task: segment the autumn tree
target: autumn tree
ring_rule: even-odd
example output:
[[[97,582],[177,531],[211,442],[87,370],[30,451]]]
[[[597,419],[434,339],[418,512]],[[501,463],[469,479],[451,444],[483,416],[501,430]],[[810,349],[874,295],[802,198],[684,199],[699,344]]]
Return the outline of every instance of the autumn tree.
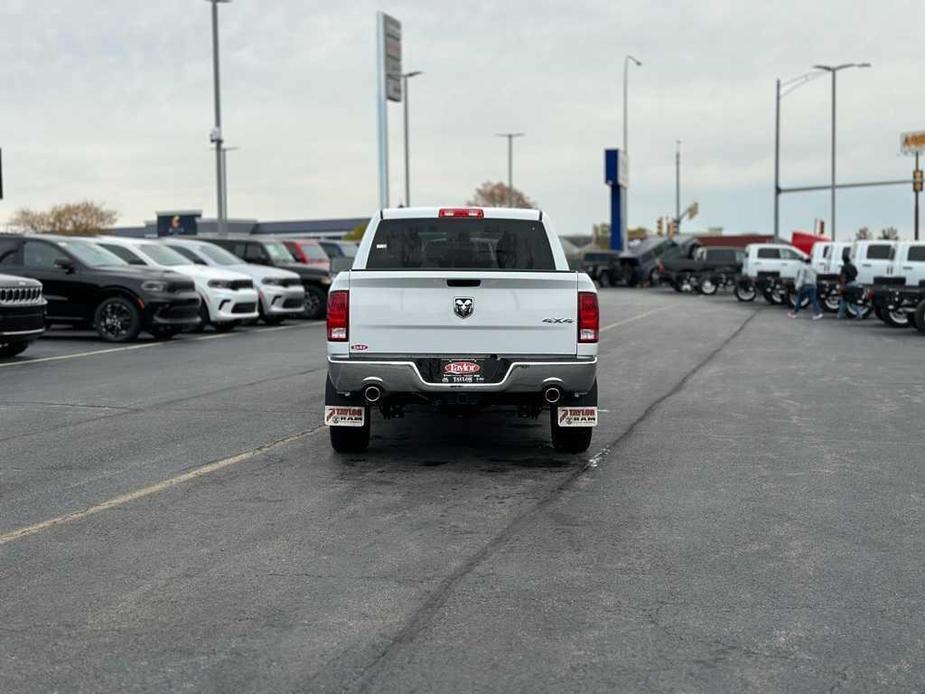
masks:
[[[348,241],[358,242],[362,240],[364,234],[368,224],[368,222],[365,222],[358,225],[345,235],[343,240]]]
[[[84,201],[79,203],[68,203],[56,205],[45,211],[40,211],[24,208],[15,212],[9,224],[10,228],[18,232],[47,233],[75,236],[87,236],[100,234],[115,223],[118,217],[116,212],[102,205],[89,201]]]
[[[887,240],[894,240],[894,241],[899,239],[899,234],[896,228],[891,226],[886,228],[882,229],[880,233],[880,239]]]
[[[511,206],[517,208],[537,208],[537,203],[533,201],[515,187],[510,190],[504,182],[494,182],[486,181],[476,189],[472,198],[465,204],[475,207],[506,207]]]

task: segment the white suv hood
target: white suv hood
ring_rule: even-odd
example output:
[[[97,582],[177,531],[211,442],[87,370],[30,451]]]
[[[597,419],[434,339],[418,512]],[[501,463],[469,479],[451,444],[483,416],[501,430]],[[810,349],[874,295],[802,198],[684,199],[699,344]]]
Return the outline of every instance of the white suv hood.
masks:
[[[191,278],[206,281],[215,279],[220,280],[233,280],[252,279],[252,276],[239,272],[208,266],[192,264],[188,265],[172,266],[169,269]]]
[[[281,279],[301,279],[297,273],[272,267],[255,264],[243,264],[225,266],[228,270],[243,274],[253,279],[258,283],[264,279],[268,278]]]

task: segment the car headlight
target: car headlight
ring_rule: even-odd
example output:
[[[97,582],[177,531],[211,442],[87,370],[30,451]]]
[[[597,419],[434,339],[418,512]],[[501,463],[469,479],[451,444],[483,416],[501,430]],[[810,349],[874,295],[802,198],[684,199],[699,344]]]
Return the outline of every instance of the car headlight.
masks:
[[[153,281],[146,281],[141,284],[142,290],[150,292],[158,293],[167,292],[167,282],[163,281]]]
[[[268,277],[261,280],[262,284],[266,285],[275,286],[283,286],[283,282],[281,279]]]
[[[210,280],[207,285],[212,288],[226,289],[230,289],[230,281],[224,280]]]

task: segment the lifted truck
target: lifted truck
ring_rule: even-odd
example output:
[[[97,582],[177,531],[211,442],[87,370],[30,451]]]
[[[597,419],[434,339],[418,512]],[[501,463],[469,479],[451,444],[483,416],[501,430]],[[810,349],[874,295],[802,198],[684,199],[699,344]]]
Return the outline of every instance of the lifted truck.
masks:
[[[891,327],[902,328],[915,325],[915,314],[918,307],[925,299],[925,243],[913,242],[898,242],[892,247],[885,275],[874,278],[874,285],[870,292],[874,312],[880,320]]]
[[[324,423],[330,427],[331,446],[338,452],[359,452],[369,447],[372,409],[376,408],[386,420],[416,408],[462,417],[495,407],[535,418],[548,411],[554,448],[574,453],[587,450],[598,418],[596,372],[599,330],[598,296],[588,275],[570,270],[548,216],[537,210],[478,208],[406,208],[383,210],[370,221],[351,271],[340,272],[330,290],[327,323],[328,375],[326,387]]]

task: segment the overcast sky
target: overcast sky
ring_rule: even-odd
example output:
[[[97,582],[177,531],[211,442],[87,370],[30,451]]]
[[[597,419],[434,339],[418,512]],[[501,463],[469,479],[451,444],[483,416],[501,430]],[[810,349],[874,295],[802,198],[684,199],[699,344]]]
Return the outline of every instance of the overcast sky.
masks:
[[[412,81],[412,203],[462,204],[481,181],[506,179],[506,145],[495,132],[524,131],[515,148],[515,184],[542,205],[563,233],[582,233],[609,217],[608,191],[603,181],[603,149],[621,144],[623,55],[631,52],[645,64],[631,72],[630,115],[631,175],[630,224],[654,227],[656,217],[674,212],[674,141],[682,143],[682,204],[699,200],[701,215],[690,227],[767,232],[772,226],[774,80],[803,74],[814,64],[871,61],[872,69],[843,71],[838,78],[838,176],[841,182],[909,178],[913,161],[898,155],[900,131],[925,129],[925,90],[921,85],[925,4],[911,1],[754,3],[737,1],[559,0],[342,2],[303,0],[237,0],[221,7],[225,136],[239,151],[229,153],[230,216],[268,220],[363,216],[378,208],[375,101],[375,12],[383,9],[404,23],[404,67],[426,73]],[[208,137],[212,124],[210,5],[200,0],[0,0],[0,143],[4,156],[5,199],[0,202],[0,225],[17,209],[90,198],[118,210],[121,224],[140,224],[157,210],[194,208],[215,215],[214,168]],[[829,176],[831,82],[820,78],[783,100],[783,185],[826,184]],[[911,234],[913,201],[910,185],[839,193],[838,230],[892,226]],[[784,197],[781,229],[811,228],[815,218],[829,218],[828,193]],[[402,199],[401,106],[389,106],[392,205]]]

